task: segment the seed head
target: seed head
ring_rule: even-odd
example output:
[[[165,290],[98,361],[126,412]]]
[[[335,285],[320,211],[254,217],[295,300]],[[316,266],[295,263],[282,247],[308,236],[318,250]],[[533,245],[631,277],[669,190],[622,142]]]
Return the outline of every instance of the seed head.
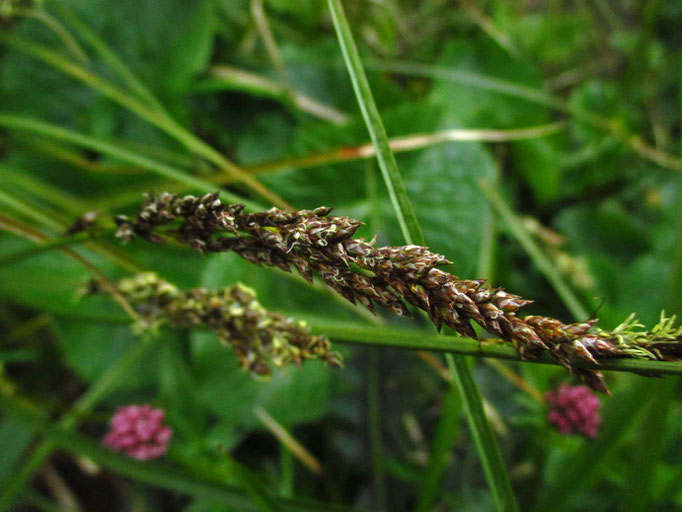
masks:
[[[212,193],[201,198],[164,193],[159,196],[148,195],[137,218],[117,217],[118,236],[127,241],[138,235],[152,242],[161,242],[171,237],[201,253],[232,251],[253,264],[276,267],[288,272],[294,269],[310,283],[315,273],[332,289],[353,304],[359,303],[375,314],[376,305],[396,315],[411,316],[411,308],[424,311],[439,331],[444,324],[466,337],[477,337],[471,322],[477,323],[491,334],[512,344],[523,359],[532,359],[545,352],[593,389],[607,393],[602,374],[594,367],[603,359],[616,357],[666,359],[682,359],[682,328],[675,327],[672,319],[662,318],[660,326],[651,331],[639,331],[634,320],[613,331],[603,330],[590,331],[596,319],[567,325],[556,318],[536,316],[521,317],[517,314],[529,301],[499,288],[487,288],[483,279],[466,281],[437,267],[450,263],[446,258],[422,246],[375,247],[373,241],[353,237],[361,222],[347,217],[331,216],[329,207],[291,212],[275,209],[249,214],[243,213],[243,206],[224,204]]]

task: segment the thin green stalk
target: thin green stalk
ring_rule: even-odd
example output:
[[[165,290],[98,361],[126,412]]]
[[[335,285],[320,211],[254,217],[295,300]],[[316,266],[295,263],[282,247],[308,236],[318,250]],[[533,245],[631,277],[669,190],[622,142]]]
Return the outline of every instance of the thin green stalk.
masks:
[[[347,20],[340,0],[328,0],[335,28],[339,42],[361,111],[376,150],[379,165],[404,237],[407,244],[426,245],[416,214],[410,201],[381,119],[375,103]],[[454,357],[447,353],[446,359],[460,388],[466,407],[467,419],[473,434],[481,461],[498,510],[512,511],[518,509],[497,440],[484,412],[482,402],[471,371],[464,359]]]
[[[74,37],[69,32],[57,19],[52,16],[41,7],[19,10],[19,15],[26,17],[35,19],[41,22],[57,36],[64,44],[67,50],[78,60],[83,63],[87,63],[89,59],[86,52],[80,46]]]
[[[146,86],[139,80],[122,59],[117,56],[104,41],[81,20],[75,14],[72,10],[68,8],[62,0],[49,0],[58,7],[57,8],[61,17],[77,31],[80,35],[95,51],[110,68],[119,75],[128,86],[138,97],[146,102],[150,106],[160,112],[166,113],[165,109]]]
[[[257,405],[254,409],[254,414],[263,424],[280,442],[284,446],[309,470],[316,475],[323,475],[323,469],[322,465],[317,458],[308,451],[299,441],[295,439],[291,433],[264,409]]]
[[[25,203],[21,200],[0,189],[0,204],[1,202],[26,218],[39,223],[55,231],[59,231],[61,224],[52,218],[31,205]]]
[[[290,209],[288,204],[261,184],[235,164],[229,161],[219,152],[189,131],[168,115],[140,101],[119,88],[48,48],[34,43],[12,34],[0,32],[0,42],[25,52],[70,76],[82,82],[147,121],[178,141],[191,151],[214,164],[221,170],[231,175],[267,200],[280,207]]]
[[[446,358],[451,375],[454,377],[463,399],[465,410],[473,438],[479,453],[479,457],[487,480],[491,488],[498,510],[510,511],[518,509],[509,478],[498,442],[494,431],[487,418],[480,394],[467,359],[463,357],[454,357],[449,353]]]
[[[356,47],[340,0],[328,0],[339,42],[361,111],[376,150],[377,159],[404,237],[407,244],[417,244],[424,245],[422,231],[413,207],[410,201],[393,153],[390,147],[387,135],[377,108]]]
[[[306,321],[314,334],[327,334],[334,342],[349,343],[400,349],[433,351],[481,357],[489,357],[514,361],[521,361],[515,349],[509,343],[491,339],[477,339],[448,335],[433,334],[423,331],[398,330],[385,327],[365,326],[354,326],[316,320]],[[682,375],[682,363],[678,362],[632,359],[607,359],[601,361],[598,366],[581,361],[573,361],[576,367],[640,373],[644,375],[659,374]],[[523,362],[558,365],[560,364],[548,354],[542,354],[535,360]]]
[[[174,167],[165,164],[97,138],[86,135],[37,120],[13,115],[0,113],[0,126],[10,129],[26,131],[42,135],[90,149],[142,168],[178,182],[205,193],[211,193],[216,191],[216,186]],[[262,209],[262,206],[226,191],[221,190],[221,198],[233,203],[241,203],[254,210]]]
[[[122,378],[126,376],[134,365],[146,355],[147,355],[161,337],[158,336],[149,340],[139,342],[103,373],[100,377],[75,403],[70,410],[58,423],[59,427],[66,430],[72,430],[82,416],[89,412],[116,387]],[[0,493],[0,512],[4,512],[12,506],[15,497],[24,487],[33,475],[51,454],[57,446],[54,440],[47,438],[39,443],[22,467],[8,479]]]
[[[521,222],[489,181],[481,181],[480,187],[510,232],[522,246],[533,261],[536,266],[549,282],[576,320],[585,320],[591,315],[579,299],[564,280],[556,267],[533,239]]]
[[[35,245],[0,258],[0,267],[20,262],[32,257],[60,248],[84,243],[92,240],[92,235],[89,233],[79,233],[74,235],[55,239],[54,240]]]
[[[330,321],[325,322],[318,319],[309,319],[306,323],[315,335],[327,335],[335,342],[404,350],[422,350],[470,356],[500,359],[531,364],[560,365],[557,361],[547,354],[541,355],[535,360],[521,360],[516,351],[509,343],[495,339],[479,339],[467,338],[451,335],[440,335],[420,330],[401,330],[378,326],[355,325]],[[598,366],[589,364],[583,361],[573,361],[574,366],[582,368],[634,373],[649,376],[658,374],[663,375],[682,375],[682,363],[678,362],[634,359],[612,359],[601,361]],[[131,319],[120,315],[82,313],[71,311],[50,310],[49,312],[57,317],[115,324],[129,324]]]
[[[87,205],[77,197],[57,187],[35,177],[29,173],[23,170],[5,165],[0,164],[0,172],[7,181],[25,190],[29,190],[33,196],[37,197],[49,203],[54,207],[58,208],[71,215],[77,215],[81,214],[88,209]]]

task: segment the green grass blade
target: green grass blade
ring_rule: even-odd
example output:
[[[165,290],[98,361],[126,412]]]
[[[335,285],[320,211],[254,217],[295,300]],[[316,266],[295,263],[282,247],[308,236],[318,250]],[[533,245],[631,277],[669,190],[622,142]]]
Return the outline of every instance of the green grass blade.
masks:
[[[425,245],[425,240],[414,209],[410,201],[380,116],[372,95],[353,37],[340,0],[328,0],[329,5],[338,39],[361,111],[376,150],[379,165],[404,237],[407,244]],[[498,509],[508,511],[517,510],[517,506],[495,434],[485,415],[480,395],[471,371],[465,360],[447,354],[446,359],[464,399],[468,422],[473,434],[486,476]]]
[[[391,150],[385,129],[372,95],[355,43],[340,0],[328,0],[338,38],[361,111],[377,153],[378,162],[405,239],[408,244],[424,245],[424,238],[416,214],[408,196],[394,156]]]
[[[59,231],[62,225],[49,216],[40,208],[34,208],[32,203],[29,204],[0,188],[0,204],[3,204],[15,211],[24,217],[33,221],[38,222],[52,230]]]
[[[498,510],[503,511],[517,511],[518,507],[497,439],[483,407],[482,399],[474,378],[472,370],[465,357],[457,357],[447,354],[446,359],[451,374],[455,380],[463,400],[468,423],[478,451],[480,460]]]
[[[85,243],[91,240],[91,233],[79,233],[74,235],[55,239],[56,240],[35,245],[0,258],[0,268],[4,266],[23,261],[26,259],[60,248]],[[0,201],[2,200],[0,192]]]
[[[221,170],[231,175],[265,199],[282,208],[289,208],[288,204],[269,190],[238,166],[227,159],[218,151],[186,129],[167,114],[140,101],[131,95],[72,61],[44,46],[39,45],[12,34],[0,32],[0,43],[11,46],[32,56],[85,84],[158,128],[179,142],[189,150],[214,164]]]
[[[56,5],[60,15],[95,51],[110,68],[119,75],[128,86],[137,96],[159,112],[167,112],[161,104],[154,96],[148,88],[139,80],[122,59],[117,56],[103,40],[82,21],[76,15],[72,10],[68,8],[62,0],[50,0]]]
[[[80,46],[73,36],[57,19],[52,16],[40,6],[37,8],[31,8],[21,11],[21,15],[27,17],[35,19],[41,22],[57,36],[61,40],[65,47],[72,55],[77,60],[86,64],[89,60],[88,55]]]
[[[5,182],[21,188],[21,189],[31,191],[32,195],[48,203],[72,216],[78,215],[88,210],[88,205],[76,196],[58,187],[48,183],[34,176],[22,169],[0,164],[0,173],[6,181]]]
[[[10,129],[26,131],[56,139],[96,151],[127,163],[141,167],[162,176],[184,184],[204,193],[216,192],[216,186],[181,170],[129,150],[123,149],[119,146],[100,139],[86,135],[37,120],[13,115],[0,114],[0,126]],[[263,209],[263,206],[226,191],[221,191],[221,197],[227,201],[245,204],[249,208],[255,210]]]

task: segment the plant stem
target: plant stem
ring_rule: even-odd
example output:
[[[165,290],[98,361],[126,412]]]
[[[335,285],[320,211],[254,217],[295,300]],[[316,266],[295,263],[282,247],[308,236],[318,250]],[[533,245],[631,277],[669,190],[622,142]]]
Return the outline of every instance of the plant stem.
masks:
[[[328,0],[329,5],[338,39],[362,114],[375,147],[381,171],[405,240],[407,244],[426,245],[415,211],[408,196],[379,113],[375,103],[347,20],[340,0]],[[464,400],[468,423],[472,431],[487,479],[492,491],[498,510],[513,511],[518,509],[495,435],[485,415],[482,402],[471,371],[464,359],[454,357],[448,353],[446,359],[455,379],[458,383]]]
[[[338,38],[361,111],[375,148],[378,162],[406,243],[424,245],[424,238],[414,209],[410,201],[393,153],[390,147],[385,129],[372,95],[355,43],[340,0],[328,0]]]
[[[511,344],[493,339],[479,339],[467,338],[451,335],[441,335],[420,331],[400,330],[383,327],[363,326],[351,326],[329,322],[311,321],[307,322],[314,334],[326,334],[335,342],[367,345],[398,349],[423,350],[481,357],[487,357],[527,363],[558,365],[559,363],[547,354],[541,354],[536,360],[522,361]],[[637,373],[645,375],[659,374],[682,375],[682,363],[677,362],[636,359],[602,359],[597,366],[581,361],[574,361],[576,367]]]
[[[509,343],[496,339],[480,339],[466,338],[453,335],[438,335],[431,332],[417,330],[393,329],[380,326],[352,325],[331,321],[307,320],[307,324],[315,335],[327,335],[335,342],[403,350],[428,351],[497,359],[533,364],[560,365],[556,360],[545,354],[534,360],[521,360],[516,351]],[[598,365],[589,364],[583,361],[573,361],[575,367],[640,374],[645,376],[658,375],[682,375],[682,363],[678,362],[637,359],[606,359],[600,361]],[[130,319],[121,315],[98,314],[51,310],[50,314],[63,318],[69,318],[87,321],[117,324],[128,324]]]

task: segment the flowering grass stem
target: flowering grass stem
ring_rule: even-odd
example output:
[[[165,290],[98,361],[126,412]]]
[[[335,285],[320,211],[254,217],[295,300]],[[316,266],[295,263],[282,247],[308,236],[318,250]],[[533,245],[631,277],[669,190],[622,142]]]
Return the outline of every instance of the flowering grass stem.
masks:
[[[377,159],[406,243],[411,244],[425,245],[425,240],[415,211],[410,201],[370,88],[342,5],[341,0],[329,0],[328,3],[340,45],[358,102],[377,153]],[[498,443],[492,428],[485,415],[482,400],[471,371],[465,359],[447,354],[446,359],[454,378],[457,382],[464,402],[468,421],[488,483],[491,489],[498,511],[513,511],[518,509]]]

